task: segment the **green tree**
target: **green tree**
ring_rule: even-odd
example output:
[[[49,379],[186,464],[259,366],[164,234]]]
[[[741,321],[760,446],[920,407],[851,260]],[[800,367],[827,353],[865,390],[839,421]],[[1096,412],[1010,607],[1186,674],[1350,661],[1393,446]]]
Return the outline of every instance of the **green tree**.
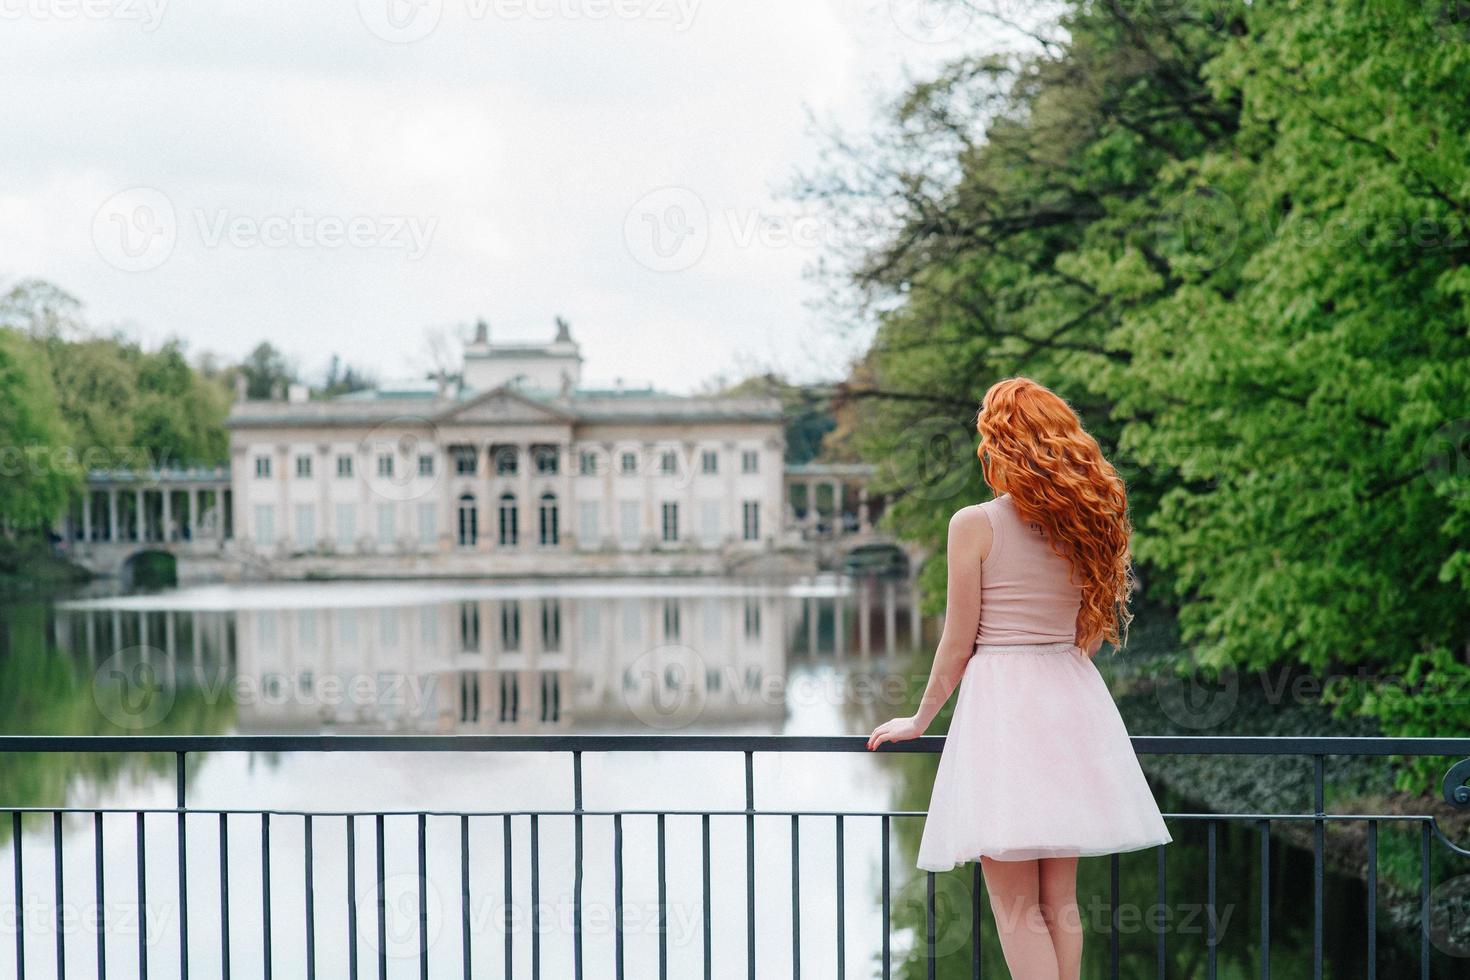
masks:
[[[66,456],[70,437],[57,403],[57,396],[43,358],[26,338],[12,329],[0,328],[0,468],[0,523],[11,529],[45,527],[60,513],[79,484],[76,464]]]

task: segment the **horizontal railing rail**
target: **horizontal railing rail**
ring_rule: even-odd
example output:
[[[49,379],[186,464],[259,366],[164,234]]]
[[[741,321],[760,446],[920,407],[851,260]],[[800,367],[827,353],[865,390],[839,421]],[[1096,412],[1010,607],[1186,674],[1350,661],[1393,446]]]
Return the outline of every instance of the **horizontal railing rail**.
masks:
[[[347,976],[387,978],[385,852],[389,820],[416,822],[417,968],[421,980],[444,973],[430,970],[428,841],[446,819],[453,821],[460,866],[454,888],[460,913],[459,958],[464,978],[481,975],[473,966],[471,827],[500,825],[503,875],[492,889],[505,903],[503,975],[541,977],[544,932],[537,916],[543,885],[543,820],[571,820],[571,974],[584,978],[585,824],[611,822],[612,976],[626,976],[624,822],[651,818],[656,829],[657,977],[669,977],[669,860],[666,837],[671,820],[697,820],[703,977],[712,977],[715,945],[744,946],[747,977],[757,977],[757,818],[789,826],[792,976],[802,972],[803,918],[802,832],[812,825],[830,829],[835,876],[835,938],[833,976],[847,975],[845,834],[875,821],[879,832],[881,944],[875,967],[886,980],[893,975],[893,883],[890,854],[894,821],[924,817],[922,810],[756,807],[755,758],[771,754],[865,752],[865,737],[665,734],[559,734],[489,735],[0,736],[0,753],[153,753],[174,755],[175,806],[22,806],[0,797],[0,814],[8,814],[17,918],[14,960],[21,980],[36,961],[26,950],[24,830],[41,823],[50,841],[50,888],[56,899],[54,976],[64,977],[69,953],[61,909],[66,872],[66,818],[90,817],[96,907],[96,976],[105,980],[109,955],[104,886],[118,875],[103,866],[117,819],[129,816],[136,857],[136,905],[148,917],[148,837],[161,821],[174,825],[167,861],[176,877],[178,960],[169,973],[190,977],[190,830],[204,825],[217,842],[219,967],[209,975],[229,980],[232,942],[240,942],[239,914],[230,897],[231,870],[239,863],[229,844],[232,828],[245,819],[259,836],[261,907],[251,927],[259,932],[265,977],[271,976],[274,897],[272,827],[302,828],[302,853],[295,856],[303,885],[294,914],[305,915],[304,976],[315,980],[318,958],[318,861],[312,848],[323,828],[340,826],[345,844]],[[1470,738],[1136,736],[1131,741],[1138,755],[1298,757],[1312,761],[1311,812],[1165,813],[1167,821],[1205,826],[1205,976],[1215,978],[1219,953],[1216,913],[1219,829],[1233,823],[1251,828],[1259,855],[1260,929],[1257,942],[1260,976],[1269,979],[1271,962],[1271,833],[1274,825],[1310,824],[1312,831],[1312,978],[1323,977],[1327,826],[1356,823],[1366,830],[1366,977],[1377,980],[1378,831],[1394,824],[1413,828],[1419,853],[1418,970],[1421,980],[1431,977],[1430,911],[1431,849],[1435,839],[1456,855],[1470,854],[1446,836],[1430,813],[1329,813],[1326,808],[1325,760],[1344,757],[1439,756],[1461,759],[1443,778],[1442,795],[1452,807],[1470,806]],[[228,753],[563,753],[571,756],[571,807],[446,809],[250,808],[190,807],[186,794],[188,756]],[[660,752],[740,754],[744,759],[743,807],[702,808],[588,807],[583,794],[583,755]],[[724,872],[743,880],[744,942],[715,931],[713,913],[711,819],[744,821],[744,865]],[[941,953],[936,940],[941,918],[933,871],[914,879],[922,884],[923,930],[916,947],[932,978]],[[964,886],[973,916],[965,921],[972,977],[981,977],[982,875],[974,864]],[[1108,930],[1111,977],[1122,977],[1120,857],[1111,855]],[[368,932],[358,930],[358,836],[375,871],[376,904],[365,906]],[[882,746],[878,754],[940,752],[942,735]],[[534,912],[529,930],[513,928],[512,911],[519,880]],[[136,976],[147,978],[154,940],[143,926],[137,939]],[[1157,904],[1167,906],[1166,848],[1158,847],[1156,866]],[[358,943],[376,927],[376,964],[359,963]],[[1156,973],[1162,979],[1168,968],[1166,929],[1157,930]],[[525,848],[522,859],[513,857],[513,841]],[[601,963],[590,975],[607,975]]]
[[[854,752],[866,750],[866,736],[799,736],[720,734],[554,734],[428,735],[314,735],[120,736],[0,735],[0,752],[266,752],[641,752],[664,751],[709,752]],[[1170,736],[1132,736],[1134,751],[1141,755],[1423,756],[1470,756],[1470,737]],[[935,735],[883,745],[878,752],[940,753],[946,737]]]

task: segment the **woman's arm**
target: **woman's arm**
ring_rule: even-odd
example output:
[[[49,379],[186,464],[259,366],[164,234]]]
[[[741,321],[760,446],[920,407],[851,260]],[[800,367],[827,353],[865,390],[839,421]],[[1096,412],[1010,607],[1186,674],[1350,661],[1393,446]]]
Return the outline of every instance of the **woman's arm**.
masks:
[[[974,648],[981,608],[981,564],[991,547],[992,529],[981,507],[973,506],[958,511],[950,520],[947,547],[948,572],[946,612],[943,629],[927,684],[917,711],[910,717],[893,719],[877,727],[870,736],[867,747],[875,750],[880,744],[917,738],[924,733],[958,684]]]

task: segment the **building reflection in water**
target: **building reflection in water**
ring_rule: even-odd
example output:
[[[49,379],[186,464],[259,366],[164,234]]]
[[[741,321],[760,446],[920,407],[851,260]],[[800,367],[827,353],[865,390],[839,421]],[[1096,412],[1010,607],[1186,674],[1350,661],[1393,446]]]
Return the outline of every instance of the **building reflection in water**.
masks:
[[[691,728],[780,730],[787,711],[780,684],[793,661],[830,660],[871,666],[917,648],[922,636],[911,583],[893,580],[825,578],[781,585],[728,581],[661,583],[625,581],[462,586],[422,583],[269,585],[83,600],[65,604],[55,613],[56,644],[106,674],[134,682],[140,677],[235,708],[235,729],[242,732],[307,732],[314,731],[444,733],[685,730]]]

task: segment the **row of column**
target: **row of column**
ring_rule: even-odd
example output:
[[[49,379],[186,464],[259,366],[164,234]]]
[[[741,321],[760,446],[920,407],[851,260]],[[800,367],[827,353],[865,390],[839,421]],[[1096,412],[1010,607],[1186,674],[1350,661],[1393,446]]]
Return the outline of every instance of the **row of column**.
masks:
[[[225,484],[213,487],[153,488],[86,490],[80,508],[68,513],[64,521],[66,537],[71,540],[109,542],[136,541],[227,540],[230,536],[228,489]],[[185,511],[177,521],[173,509],[174,494],[185,494]],[[158,523],[149,521],[148,500],[155,495],[159,498]],[[106,494],[106,511],[94,516],[98,497]],[[123,501],[131,499],[131,508],[124,507]]]
[[[844,508],[845,482],[841,480],[822,481],[814,480],[787,480],[787,505],[788,519],[793,525],[806,530],[814,529],[818,520],[818,509],[816,499],[817,490],[822,486],[830,486],[833,503],[832,508],[833,530],[834,536],[845,536],[848,532],[843,519],[846,513]],[[866,534],[872,531],[871,511],[867,488],[861,485],[858,489],[857,533]],[[797,486],[804,487],[806,498],[805,513],[798,517],[790,492]]]

